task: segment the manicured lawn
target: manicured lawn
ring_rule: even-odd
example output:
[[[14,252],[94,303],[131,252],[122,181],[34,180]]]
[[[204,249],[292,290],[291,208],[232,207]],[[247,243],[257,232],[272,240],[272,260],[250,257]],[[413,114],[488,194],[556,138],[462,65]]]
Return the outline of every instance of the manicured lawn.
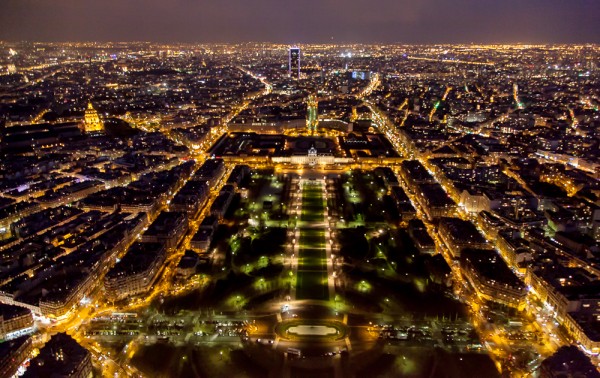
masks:
[[[325,254],[324,250],[314,249],[303,249],[300,253],[300,261],[301,269],[307,271],[322,270],[326,270]]]
[[[300,299],[329,300],[327,281],[327,271],[298,271],[296,298]]]
[[[307,222],[314,222],[323,221],[324,215],[324,209],[322,191],[322,185],[310,185],[304,187],[303,191],[302,200],[302,209],[301,220]]]
[[[300,247],[307,248],[325,248],[325,231],[321,229],[311,229],[305,228],[301,230],[299,244],[300,242]]]
[[[300,244],[296,297],[298,299],[305,299],[328,300],[329,296],[328,294],[326,256],[325,245],[325,231],[320,228],[305,228],[300,229],[299,246]],[[324,210],[322,190],[322,185],[308,185],[303,188],[302,205],[302,213],[301,220],[305,222],[322,222],[324,217]]]

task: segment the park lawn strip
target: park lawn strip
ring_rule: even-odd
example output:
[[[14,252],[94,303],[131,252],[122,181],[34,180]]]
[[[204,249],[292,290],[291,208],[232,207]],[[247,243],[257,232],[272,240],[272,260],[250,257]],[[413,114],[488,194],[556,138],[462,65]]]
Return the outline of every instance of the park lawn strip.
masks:
[[[323,222],[325,209],[323,204],[322,185],[307,185],[303,187],[302,200],[302,208],[301,221],[304,223],[300,231],[299,245],[300,244],[298,269],[297,276],[297,282],[296,299],[302,299],[329,300],[326,258],[325,231],[321,228],[312,228],[310,223]]]

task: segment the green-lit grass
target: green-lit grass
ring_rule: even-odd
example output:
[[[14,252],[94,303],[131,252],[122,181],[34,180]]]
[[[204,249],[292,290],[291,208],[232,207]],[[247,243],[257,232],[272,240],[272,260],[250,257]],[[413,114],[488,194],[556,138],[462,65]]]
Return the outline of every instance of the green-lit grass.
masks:
[[[307,222],[314,222],[323,221],[325,208],[324,208],[322,192],[322,188],[319,184],[319,186],[308,186],[304,187],[302,195],[302,209],[301,220]]]
[[[301,247],[312,248],[325,248],[325,232],[320,229],[301,229],[299,242]]]
[[[324,251],[320,250],[312,249],[307,249],[302,251],[301,252],[300,265],[302,270],[310,271],[319,270],[326,270],[326,261]]]
[[[298,271],[297,280],[297,284],[296,299],[329,300],[327,281],[327,271]]]
[[[325,231],[322,229],[303,228],[300,230],[299,247],[299,261],[297,279],[297,288],[296,295],[297,299],[305,299],[328,300],[328,289],[325,244]],[[322,186],[318,185],[304,187],[302,195],[302,209],[301,220],[308,223],[313,222],[322,222],[324,219],[324,213],[325,209],[323,201]]]

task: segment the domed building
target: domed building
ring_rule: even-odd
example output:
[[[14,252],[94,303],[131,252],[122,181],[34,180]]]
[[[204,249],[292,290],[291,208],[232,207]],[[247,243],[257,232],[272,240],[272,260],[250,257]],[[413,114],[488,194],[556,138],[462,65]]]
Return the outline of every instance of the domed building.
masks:
[[[91,102],[89,102],[86,110],[85,111],[83,127],[83,131],[86,133],[99,133],[104,132],[104,125],[97,112],[94,108]]]

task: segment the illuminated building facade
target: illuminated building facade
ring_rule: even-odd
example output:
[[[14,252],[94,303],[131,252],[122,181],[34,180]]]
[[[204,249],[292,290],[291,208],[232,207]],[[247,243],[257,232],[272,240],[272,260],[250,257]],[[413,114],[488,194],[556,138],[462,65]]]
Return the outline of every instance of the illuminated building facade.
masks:
[[[30,332],[33,326],[33,319],[32,312],[26,308],[18,306],[13,306],[0,303],[0,338],[5,339],[11,339],[17,336]]]
[[[99,116],[97,111],[92,106],[91,102],[89,102],[84,116],[84,131],[87,133],[96,133],[104,131],[104,125]]]
[[[18,338],[0,343],[0,376],[5,377],[18,376],[17,373],[21,364],[28,358],[31,353],[33,348],[32,341],[32,337],[26,335],[18,337]]]
[[[104,278],[104,287],[108,297],[112,300],[119,300],[147,292],[155,282],[158,277],[158,273],[166,258],[167,249],[164,243],[135,243],[120,262],[113,267]]]

